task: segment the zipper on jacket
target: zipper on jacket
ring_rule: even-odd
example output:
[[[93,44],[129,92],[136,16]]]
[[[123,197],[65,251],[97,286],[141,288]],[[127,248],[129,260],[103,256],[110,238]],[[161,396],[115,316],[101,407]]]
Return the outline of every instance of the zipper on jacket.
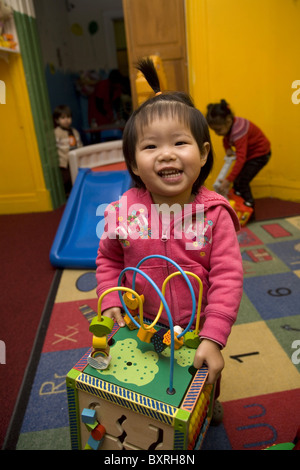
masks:
[[[167,242],[168,240],[168,236],[167,233],[169,228],[170,232],[168,233],[171,233],[171,228],[170,226],[165,228],[162,227],[162,231],[160,239],[163,242],[164,246],[164,254],[167,258],[168,256],[168,246]],[[173,312],[174,308],[173,303],[173,297],[170,295],[170,299],[171,304],[168,305],[170,310],[171,315],[174,321]],[[167,277],[171,274],[170,269],[170,263],[166,261],[166,265]],[[166,287],[168,289],[169,293],[170,294],[170,286],[168,283]]]
[[[168,246],[166,242],[168,241],[168,237],[167,233],[169,228],[169,234],[171,239],[171,233],[173,233],[175,223],[173,218],[168,227],[163,227],[162,225],[162,231],[160,239],[164,244],[164,249],[166,258],[168,254]],[[173,314],[174,310],[173,297],[171,294],[171,305],[169,305],[170,311],[174,322],[176,323],[176,318],[174,318]],[[197,212],[196,208],[192,207],[192,210],[190,215],[191,219]],[[169,263],[167,261],[167,267],[166,265],[168,276],[171,272]],[[179,312],[176,313],[180,316]],[[169,288],[170,290],[170,285]]]
[[[166,232],[164,233],[162,233],[161,240],[161,241],[166,242],[168,239]]]
[[[160,221],[162,233],[161,234],[161,241],[165,242],[168,240],[168,236],[167,234],[169,230],[169,236],[171,233],[171,229],[173,226],[173,220],[168,222],[170,223],[168,225],[163,223],[162,218],[160,214]]]

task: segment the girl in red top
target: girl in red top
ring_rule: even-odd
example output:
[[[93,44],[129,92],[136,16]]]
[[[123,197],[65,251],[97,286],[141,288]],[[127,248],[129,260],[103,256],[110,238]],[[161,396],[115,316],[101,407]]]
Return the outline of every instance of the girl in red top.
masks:
[[[271,146],[269,141],[263,133],[258,127],[248,120],[240,117],[235,117],[232,111],[226,101],[223,99],[218,103],[208,105],[206,118],[209,126],[218,135],[223,136],[223,144],[227,155],[235,156],[236,160],[232,170],[222,182],[219,192],[226,196],[232,182],[236,194],[243,197],[247,206],[254,207],[254,199],[250,187],[250,183],[260,170],[266,165],[270,158],[271,154]]]

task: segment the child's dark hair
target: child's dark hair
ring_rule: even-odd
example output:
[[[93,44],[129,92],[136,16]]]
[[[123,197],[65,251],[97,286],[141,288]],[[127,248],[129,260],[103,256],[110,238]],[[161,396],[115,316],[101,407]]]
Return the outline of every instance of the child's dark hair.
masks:
[[[234,119],[234,115],[228,103],[223,99],[221,99],[219,103],[212,103],[207,106],[207,110],[206,119],[208,123],[208,125],[213,125],[220,122],[221,121],[225,121],[228,115],[229,116]]]
[[[72,117],[72,113],[70,107],[66,105],[59,105],[54,109],[53,116],[53,120],[56,127],[57,125],[57,121],[60,117],[65,116]]]
[[[132,168],[136,167],[135,155],[138,136],[138,132],[150,123],[157,118],[169,116],[177,119],[187,125],[196,141],[200,151],[202,153],[204,142],[210,143],[210,150],[206,162],[193,186],[192,193],[196,193],[208,176],[213,166],[213,153],[209,130],[206,120],[200,111],[196,109],[191,99],[186,93],[180,92],[161,92],[158,76],[152,60],[148,58],[138,61],[137,69],[141,71],[150,86],[156,94],[156,95],[145,102],[137,109],[133,112],[126,124],[123,134],[123,151],[126,164],[129,172],[134,182],[136,187],[142,188],[146,187],[140,177],[133,173]]]

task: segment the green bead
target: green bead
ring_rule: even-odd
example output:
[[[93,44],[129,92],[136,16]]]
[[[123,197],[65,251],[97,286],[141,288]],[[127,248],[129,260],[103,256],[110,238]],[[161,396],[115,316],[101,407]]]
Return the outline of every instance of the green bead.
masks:
[[[93,333],[95,336],[100,337],[109,334],[112,330],[114,324],[114,320],[108,317],[102,316],[100,321],[99,319],[98,321],[98,317],[94,317],[91,322],[90,324],[89,331]]]
[[[195,331],[191,331],[193,332],[189,332],[185,333],[184,338],[184,343],[187,347],[195,349],[197,349],[200,343],[200,339],[198,335],[198,334],[195,333]]]

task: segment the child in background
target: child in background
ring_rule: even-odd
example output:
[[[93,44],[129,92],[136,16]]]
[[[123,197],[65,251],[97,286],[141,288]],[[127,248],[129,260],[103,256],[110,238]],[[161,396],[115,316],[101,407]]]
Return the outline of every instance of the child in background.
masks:
[[[220,194],[226,196],[232,183],[235,194],[242,197],[245,201],[245,205],[249,207],[254,207],[254,200],[250,186],[250,183],[257,174],[269,161],[271,154],[271,146],[269,141],[263,133],[258,127],[248,120],[240,117],[235,117],[227,102],[222,99],[220,103],[210,104],[207,107],[207,113],[206,118],[209,126],[218,135],[223,136],[223,143],[227,156],[236,156],[236,160],[231,172],[222,182],[219,190]]]
[[[215,383],[225,365],[221,350],[226,344],[232,325],[236,319],[242,294],[243,276],[241,256],[236,233],[240,226],[235,213],[225,198],[207,189],[203,185],[212,168],[213,158],[209,132],[206,120],[187,95],[179,92],[161,93],[155,67],[150,59],[139,62],[139,68],[156,94],[133,112],[126,125],[123,136],[123,151],[126,163],[135,185],[122,196],[120,200],[109,205],[105,214],[106,225],[100,242],[96,263],[97,293],[99,297],[105,290],[118,286],[118,277],[124,268],[134,266],[147,255],[164,255],[178,263],[185,271],[190,271],[199,276],[203,283],[200,342],[195,354],[194,367],[200,369],[205,362],[209,368],[208,383]],[[186,327],[191,317],[191,299],[190,292],[182,276],[176,276],[169,281],[165,296],[175,325]],[[135,291],[144,295],[144,316],[152,320],[156,317],[161,300],[144,277],[138,274],[136,278]],[[152,258],[143,263],[142,269],[156,284],[160,289],[165,278],[177,269],[162,258]],[[125,325],[121,312],[122,305],[117,291],[103,297],[102,314],[115,319],[121,327]],[[129,269],[123,279],[123,285],[132,288],[132,273]],[[197,228],[197,211],[204,211],[204,223]],[[197,300],[199,291],[198,284],[192,277],[191,281]],[[159,322],[168,325],[167,314],[163,311]],[[175,210],[173,218],[163,217],[167,209]],[[181,237],[176,236],[175,230],[180,219]],[[118,227],[110,227],[109,220],[112,215]],[[190,224],[186,221],[187,213],[190,217]],[[126,208],[125,218],[121,213]]]
[[[72,187],[72,184],[69,166],[69,151],[82,146],[80,135],[76,129],[72,127],[72,116],[71,109],[65,105],[61,105],[56,107],[53,114],[53,118],[55,127],[55,134],[56,142],[59,158],[59,165],[63,179],[64,186],[66,195],[69,195]]]

